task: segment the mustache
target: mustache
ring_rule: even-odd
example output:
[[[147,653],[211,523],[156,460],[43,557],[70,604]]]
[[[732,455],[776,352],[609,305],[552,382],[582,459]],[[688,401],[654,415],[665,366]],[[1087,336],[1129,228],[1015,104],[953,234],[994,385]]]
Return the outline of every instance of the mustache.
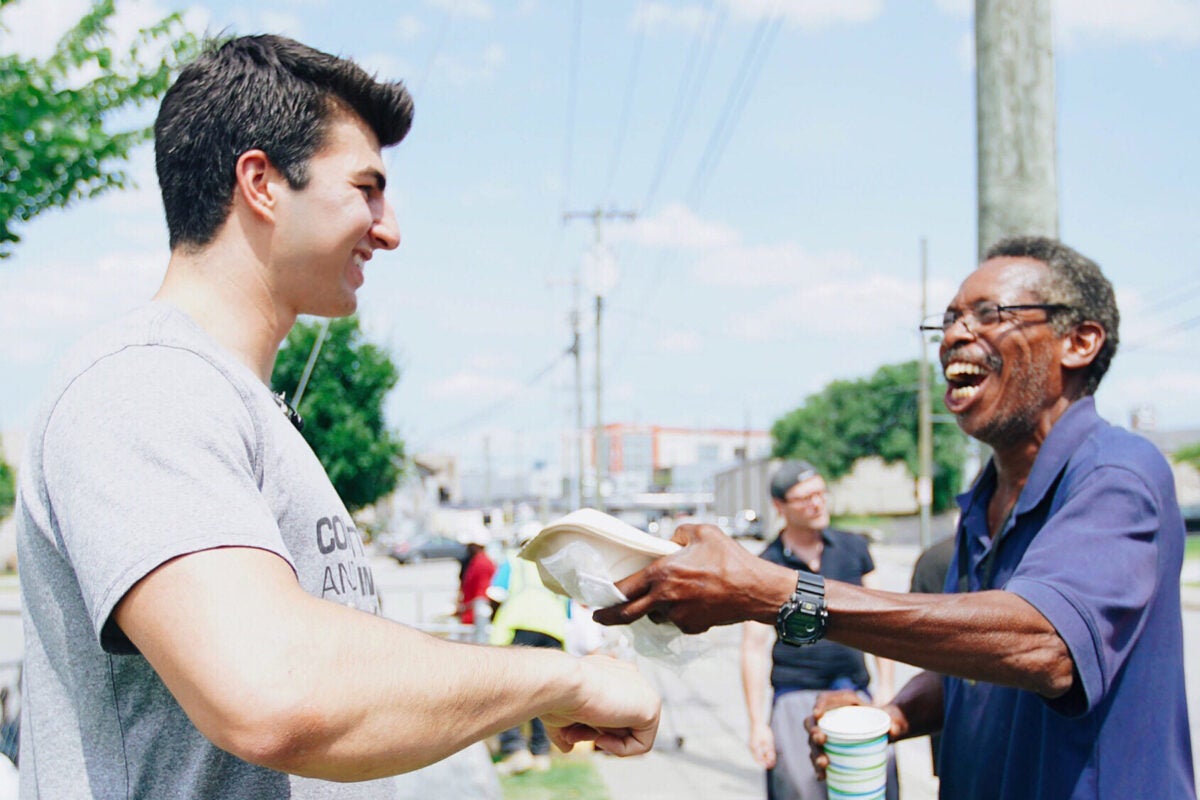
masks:
[[[965,355],[968,345],[957,345],[942,355],[941,362],[943,367],[956,360],[972,363],[980,363],[992,372],[1000,372],[1003,363],[1002,359],[995,353],[985,353],[981,359],[976,356],[969,356]]]

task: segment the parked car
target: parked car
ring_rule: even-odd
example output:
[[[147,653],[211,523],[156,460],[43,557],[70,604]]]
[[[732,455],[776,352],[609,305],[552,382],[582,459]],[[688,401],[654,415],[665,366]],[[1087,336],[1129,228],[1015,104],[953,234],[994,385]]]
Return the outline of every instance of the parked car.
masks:
[[[1200,532],[1200,504],[1182,505],[1181,508],[1185,524],[1185,530],[1189,533],[1195,533]]]
[[[440,559],[453,559],[461,561],[466,557],[466,545],[448,537],[431,534],[423,534],[408,540],[397,542],[389,548],[388,554],[400,564],[418,563],[425,560]]]
[[[766,538],[766,532],[763,522],[753,509],[744,509],[730,521],[730,527],[731,535],[736,538],[753,538],[757,540],[762,540]]]

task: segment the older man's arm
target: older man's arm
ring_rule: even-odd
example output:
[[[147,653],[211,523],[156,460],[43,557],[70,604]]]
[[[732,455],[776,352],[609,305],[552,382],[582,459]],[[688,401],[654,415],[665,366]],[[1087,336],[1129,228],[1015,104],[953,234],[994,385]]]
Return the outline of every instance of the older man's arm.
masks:
[[[967,594],[935,595],[883,592],[827,580],[826,600],[829,611],[827,638],[858,649],[940,673],[1022,688],[1053,698],[1066,693],[1074,683],[1074,665],[1066,644],[1046,618],[1025,600],[1010,592],[992,591]],[[714,626],[749,620],[772,624],[779,609],[795,589],[796,572],[756,558],[713,526],[680,526],[674,538],[685,548],[670,556],[664,557],[617,585],[630,601],[596,612],[595,619],[606,624],[624,624],[644,615],[673,622],[686,632],[697,633]]]

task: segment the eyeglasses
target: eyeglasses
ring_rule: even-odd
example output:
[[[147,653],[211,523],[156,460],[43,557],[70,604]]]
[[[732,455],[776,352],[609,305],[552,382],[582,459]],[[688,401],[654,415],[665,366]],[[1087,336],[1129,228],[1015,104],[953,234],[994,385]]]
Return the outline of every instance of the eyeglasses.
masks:
[[[806,494],[784,499],[784,503],[798,506],[805,505],[815,505],[818,501],[823,502],[827,499],[828,493],[828,489],[822,489]]]
[[[998,324],[1001,320],[1003,312],[1030,310],[1044,310],[1050,313],[1065,310],[1070,310],[1071,306],[1063,304],[1016,304],[1012,305],[982,304],[965,313],[948,308],[942,315],[934,315],[926,319],[919,330],[945,333],[957,322],[961,321],[968,332],[973,333],[982,328]]]

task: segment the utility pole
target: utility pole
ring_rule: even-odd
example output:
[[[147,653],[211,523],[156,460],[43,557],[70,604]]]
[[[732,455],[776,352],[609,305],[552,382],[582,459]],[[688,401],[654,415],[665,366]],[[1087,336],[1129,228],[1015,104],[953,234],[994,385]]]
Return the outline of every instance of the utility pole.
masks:
[[[602,483],[605,473],[605,458],[601,457],[600,447],[603,435],[601,338],[604,296],[616,279],[614,268],[612,276],[603,274],[605,265],[600,262],[604,256],[602,228],[604,220],[619,220],[632,221],[637,218],[637,212],[612,209],[606,211],[598,206],[592,210],[582,211],[568,211],[563,214],[563,223],[578,219],[590,219],[594,225],[595,269],[593,292],[595,297],[595,416],[593,453],[596,466],[594,507],[603,511]],[[577,393],[577,417],[581,434],[580,492],[582,497],[582,478],[583,474],[582,453],[582,406],[581,371],[578,345],[578,309],[574,317]],[[576,284],[576,309],[579,308],[578,299],[579,280]]]
[[[1055,131],[1056,101],[1050,0],[975,0],[977,108],[978,254],[981,260],[986,250],[999,239],[1014,235],[1041,235],[1058,237]]]
[[[923,551],[932,544],[931,509],[933,496],[932,483],[932,421],[928,355],[928,349],[924,331],[918,331],[920,347],[918,391],[919,396],[918,465],[917,497],[920,511],[920,546]],[[926,298],[927,272],[927,241],[923,236],[920,240],[920,264],[921,280],[920,319],[924,320],[928,315]]]
[[[484,494],[485,500],[485,507],[490,508],[493,500],[492,493],[492,470],[490,440],[490,435],[485,435],[483,439],[483,450],[485,466]]]

